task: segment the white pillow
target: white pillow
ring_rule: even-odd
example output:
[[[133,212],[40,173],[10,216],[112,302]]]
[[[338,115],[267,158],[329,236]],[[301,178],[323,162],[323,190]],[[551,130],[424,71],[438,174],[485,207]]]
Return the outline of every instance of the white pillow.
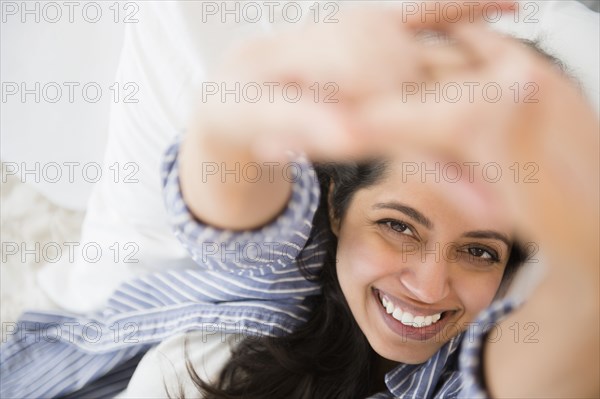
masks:
[[[163,153],[176,135],[183,133],[194,104],[192,99],[196,94],[206,69],[232,41],[269,30],[264,24],[238,23],[230,17],[230,23],[222,24],[218,15],[202,20],[204,3],[200,2],[139,2],[138,23],[127,25],[116,81],[133,82],[139,87],[139,103],[117,103],[112,105],[103,174],[113,176],[116,164],[121,174],[118,184],[112,179],[104,179],[94,188],[83,225],[81,242],[74,263],[64,258],[60,262],[43,267],[38,275],[38,283],[53,301],[65,309],[77,312],[87,312],[101,307],[112,292],[123,281],[154,270],[182,267],[194,267],[194,263],[172,234],[163,204],[159,171]],[[96,256],[95,246],[100,245],[102,256]],[[89,254],[83,254],[80,249],[88,244]],[[126,176],[138,182],[127,183],[123,181]]]
[[[497,23],[491,24],[496,28],[517,37],[539,41],[541,48],[564,62],[568,68],[568,72],[580,81],[589,100],[600,110],[600,78],[598,73],[600,57],[600,14],[589,9],[579,2],[557,0],[559,1],[522,1],[520,14],[516,18],[507,14]]]
[[[124,280],[151,271],[179,267],[194,267],[194,263],[172,235],[162,201],[159,168],[163,152],[175,136],[183,132],[194,105],[192,100],[207,70],[227,46],[235,40],[270,30],[272,26],[264,17],[260,23],[253,23],[244,18],[239,22],[221,23],[219,18],[203,12],[203,2],[189,2],[139,2],[139,23],[128,25],[118,70],[117,81],[138,83],[140,101],[136,104],[117,103],[112,105],[109,135],[104,167],[108,168],[118,162],[122,168],[129,163],[128,173],[138,169],[133,178],[138,179],[137,183],[114,183],[106,179],[94,188],[83,227],[82,244],[97,242],[102,246],[103,254],[97,263],[86,262],[80,255],[74,262],[59,263],[42,268],[38,276],[39,284],[53,300],[67,310],[85,312],[101,307],[112,291]],[[563,60],[583,83],[592,100],[598,105],[598,15],[578,3],[561,1],[525,2],[536,15],[522,13],[519,24],[503,21],[496,24],[499,28],[527,38],[543,37],[543,47]],[[282,28],[292,25],[276,11],[277,27]],[[312,2],[296,3],[302,4],[304,16],[312,15],[308,10]],[[136,249],[140,248],[131,258],[139,263],[127,263],[124,258]],[[524,21],[525,14],[540,22]],[[116,262],[113,258],[116,252],[115,242],[120,251]],[[218,6],[225,3],[208,2]]]

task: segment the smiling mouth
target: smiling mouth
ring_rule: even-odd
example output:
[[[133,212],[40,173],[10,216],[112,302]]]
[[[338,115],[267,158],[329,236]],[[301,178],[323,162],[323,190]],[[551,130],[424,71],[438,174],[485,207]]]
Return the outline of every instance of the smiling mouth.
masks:
[[[407,310],[403,310],[401,307],[385,294],[378,290],[377,289],[376,295],[379,300],[380,304],[384,309],[386,313],[405,326],[416,328],[422,328],[434,325],[446,315],[448,311],[424,315],[415,315]]]

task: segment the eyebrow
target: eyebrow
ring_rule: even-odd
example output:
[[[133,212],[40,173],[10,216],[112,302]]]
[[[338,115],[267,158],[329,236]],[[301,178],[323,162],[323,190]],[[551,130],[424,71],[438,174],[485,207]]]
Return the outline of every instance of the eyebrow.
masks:
[[[426,216],[414,208],[404,204],[394,201],[389,202],[373,204],[373,209],[390,209],[398,211],[406,215],[427,228],[432,229],[434,225]],[[509,249],[513,244],[513,241],[506,235],[496,231],[490,230],[477,230],[475,231],[471,231],[463,234],[463,237],[474,238],[499,240],[505,243]]]
[[[373,209],[390,209],[398,211],[406,215],[415,221],[419,223],[429,229],[433,229],[433,223],[424,215],[416,209],[398,202],[392,201],[393,202],[378,203],[373,205]]]
[[[475,238],[490,239],[500,240],[506,244],[509,249],[513,243],[505,234],[500,233],[496,231],[488,230],[482,230],[480,231],[473,231],[463,234],[463,237]]]

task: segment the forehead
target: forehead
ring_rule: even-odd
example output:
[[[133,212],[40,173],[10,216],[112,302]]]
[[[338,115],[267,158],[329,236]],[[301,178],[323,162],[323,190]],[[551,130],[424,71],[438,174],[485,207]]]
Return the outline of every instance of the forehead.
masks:
[[[453,162],[446,162],[423,157],[419,158],[413,156],[394,160],[388,162],[385,173],[377,183],[370,187],[357,193],[358,205],[365,211],[372,209],[377,204],[395,202],[414,208],[426,216],[437,225],[449,225],[459,231],[484,230],[493,230],[500,231],[508,235],[512,235],[513,226],[507,221],[506,215],[495,201],[478,201],[479,206],[475,209],[466,201],[465,192],[476,193],[481,182],[472,170],[473,176],[469,176],[463,165]]]

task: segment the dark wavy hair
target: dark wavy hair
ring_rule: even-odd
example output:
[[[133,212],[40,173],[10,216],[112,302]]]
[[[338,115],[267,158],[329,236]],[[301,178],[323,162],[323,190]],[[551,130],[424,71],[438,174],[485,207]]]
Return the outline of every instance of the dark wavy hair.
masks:
[[[322,295],[307,298],[306,303],[313,308],[309,321],[287,336],[245,339],[232,350],[232,357],[221,371],[217,381],[212,384],[200,379],[186,353],[186,368],[194,384],[206,399],[269,399],[362,398],[376,393],[373,378],[377,356],[353,317],[339,284],[336,271],[337,237],[331,232],[329,199],[333,218],[342,220],[352,198],[358,190],[374,185],[384,176],[386,167],[384,161],[361,164],[337,164],[315,165],[322,193],[320,204],[314,217],[312,234],[307,246],[317,234],[324,238],[325,255],[322,269],[316,274],[310,274],[307,270],[302,269],[307,279],[316,280],[322,287]],[[524,249],[514,244],[502,280],[508,280],[525,258]],[[179,396],[184,397],[183,387],[180,386]]]

